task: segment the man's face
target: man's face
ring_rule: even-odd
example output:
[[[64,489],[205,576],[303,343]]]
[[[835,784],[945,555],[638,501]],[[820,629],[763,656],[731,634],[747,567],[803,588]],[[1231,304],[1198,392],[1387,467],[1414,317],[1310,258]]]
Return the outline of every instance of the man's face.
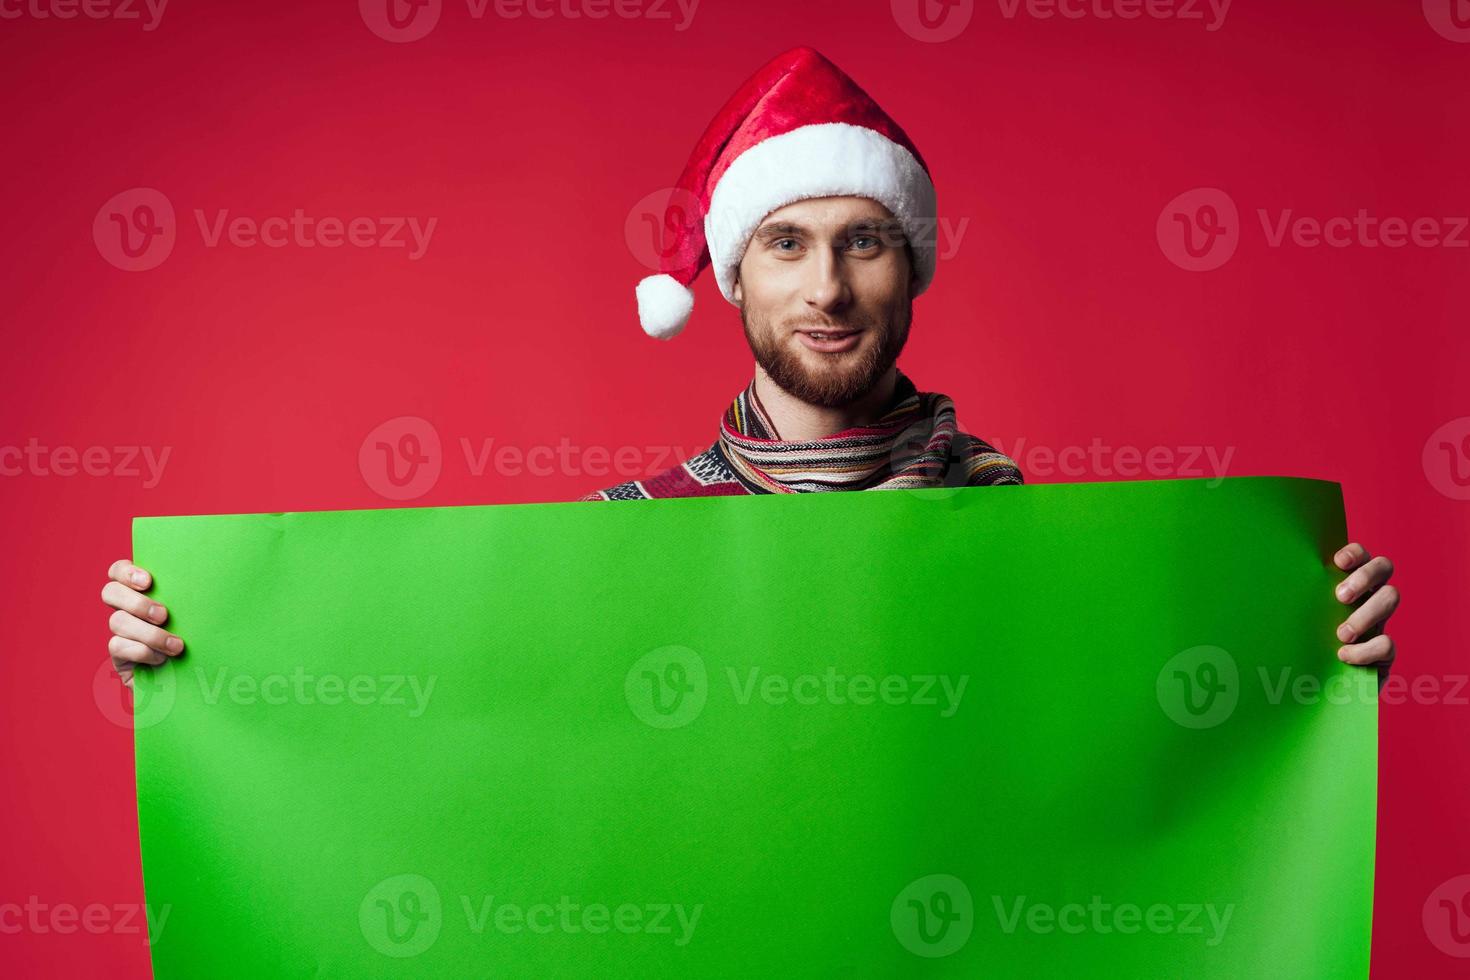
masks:
[[[746,337],[756,360],[778,386],[808,404],[831,408],[844,407],[868,393],[894,364],[908,337],[914,283],[909,251],[900,227],[886,207],[865,197],[827,197],[796,202],[769,214],[755,232],[741,262],[733,296],[740,305]]]

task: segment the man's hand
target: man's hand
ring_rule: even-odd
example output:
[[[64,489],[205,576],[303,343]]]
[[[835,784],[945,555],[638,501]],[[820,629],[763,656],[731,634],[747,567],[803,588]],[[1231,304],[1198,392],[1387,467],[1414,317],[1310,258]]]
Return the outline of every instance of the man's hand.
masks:
[[[1393,564],[1386,556],[1371,557],[1365,548],[1357,543],[1350,543],[1336,553],[1333,560],[1340,569],[1351,572],[1337,587],[1335,594],[1340,602],[1350,604],[1363,597],[1368,596],[1337,629],[1337,639],[1345,644],[1338,651],[1339,658],[1345,662],[1358,665],[1382,665],[1386,668],[1396,656],[1392,638],[1382,632],[1382,627],[1398,606],[1400,596],[1396,587],[1387,583],[1393,572]]]
[[[101,593],[103,601],[115,610],[108,621],[112,634],[108,646],[113,665],[123,683],[132,687],[134,669],[140,664],[155,665],[163,663],[167,657],[179,655],[183,650],[183,640],[159,627],[169,618],[166,608],[141,593],[152,585],[151,574],[127,561],[119,559],[111,565],[108,572],[108,581]]]

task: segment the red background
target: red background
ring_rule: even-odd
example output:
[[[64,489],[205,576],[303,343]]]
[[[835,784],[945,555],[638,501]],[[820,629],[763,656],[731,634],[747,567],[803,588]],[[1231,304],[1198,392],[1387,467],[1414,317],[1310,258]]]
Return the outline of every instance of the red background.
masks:
[[[1395,559],[1405,604],[1392,623],[1404,677],[1464,678],[1470,511],[1449,470],[1470,460],[1427,445],[1440,426],[1470,417],[1469,248],[1270,245],[1257,215],[1449,217],[1465,215],[1469,46],[1440,36],[1418,3],[1237,2],[1214,32],[1200,20],[1037,17],[996,3],[961,4],[969,25],[943,43],[907,34],[888,3],[704,1],[684,31],[674,18],[472,17],[464,0],[446,0],[437,27],[411,44],[376,37],[353,1],[268,4],[174,1],[151,32],[138,21],[43,17],[23,14],[0,22],[4,100],[2,446],[143,447],[171,453],[156,487],[124,472],[65,476],[30,462],[0,478],[7,572],[0,605],[7,628],[0,903],[141,903],[130,734],[100,711],[92,681],[104,659],[107,613],[97,596],[109,562],[128,553],[132,515],[388,507],[359,468],[359,447],[378,425],[404,415],[428,419],[443,440],[439,480],[409,506],[568,499],[631,476],[559,464],[532,474],[509,464],[474,473],[460,445],[632,447],[647,470],[712,442],[719,414],[752,370],[735,313],[704,275],[690,329],[668,344],[641,335],[632,293],[645,268],[639,200],[672,184],[703,125],[737,83],[779,49],[810,42],[855,76],[908,130],[934,169],[942,215],[967,229],[915,310],[915,331],[901,364],[921,387],[953,395],[963,427],[1009,448],[1087,446],[1233,449],[1228,475],[1297,475],[1342,481],[1352,537]],[[1470,964],[1436,950],[1420,918],[1431,891],[1470,868],[1468,706],[1430,697],[1383,708],[1374,966],[1377,977],[1454,975]],[[297,207],[312,217],[411,216],[439,221],[422,259],[392,248],[207,247],[193,213],[288,217]],[[148,975],[147,946],[139,933],[0,931],[0,963],[12,975]],[[1170,261],[1154,230],[1167,203],[1193,188],[1221,188],[1239,208],[1238,250],[1216,271],[1187,272]],[[129,273],[108,262],[91,229],[107,200],[139,186],[162,191],[177,212],[177,246],[157,268]],[[1252,570],[1221,554],[1199,556],[1202,571],[1250,615]],[[1116,478],[1114,471],[1052,472],[1028,450],[1017,455],[1032,482]]]

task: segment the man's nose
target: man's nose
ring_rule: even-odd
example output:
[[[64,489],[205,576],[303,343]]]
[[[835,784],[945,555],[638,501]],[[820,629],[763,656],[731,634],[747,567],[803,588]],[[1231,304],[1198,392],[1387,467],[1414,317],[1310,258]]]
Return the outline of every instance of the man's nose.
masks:
[[[816,252],[808,264],[807,279],[804,284],[805,300],[809,307],[827,313],[834,313],[846,307],[851,299],[851,292],[843,264],[833,251],[824,249]]]

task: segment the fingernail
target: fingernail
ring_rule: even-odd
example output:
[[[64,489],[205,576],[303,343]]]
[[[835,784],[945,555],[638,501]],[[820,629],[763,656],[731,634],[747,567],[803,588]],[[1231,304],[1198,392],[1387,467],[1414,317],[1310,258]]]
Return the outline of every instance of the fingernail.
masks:
[[[1347,651],[1345,647],[1344,648],[1340,648],[1337,654],[1338,658],[1343,662],[1347,662]]]
[[[1351,625],[1345,622],[1339,626],[1337,633],[1338,637],[1345,643],[1349,643],[1353,640],[1354,634]]]
[[[163,606],[155,604],[150,607],[149,613],[149,617],[153,620],[160,623],[166,618],[166,612]]]
[[[1353,595],[1352,589],[1348,585],[1344,584],[1337,588],[1336,593],[1340,600],[1345,602],[1351,600]]]
[[[177,637],[170,637],[166,642],[167,649],[171,652],[176,654],[183,651],[183,641]]]
[[[134,584],[140,586],[144,585],[147,580],[145,575],[141,571],[136,571],[131,574],[131,579]]]
[[[1347,568],[1351,560],[1350,554],[1342,553],[1336,556],[1335,561],[1338,566],[1343,568]]]

